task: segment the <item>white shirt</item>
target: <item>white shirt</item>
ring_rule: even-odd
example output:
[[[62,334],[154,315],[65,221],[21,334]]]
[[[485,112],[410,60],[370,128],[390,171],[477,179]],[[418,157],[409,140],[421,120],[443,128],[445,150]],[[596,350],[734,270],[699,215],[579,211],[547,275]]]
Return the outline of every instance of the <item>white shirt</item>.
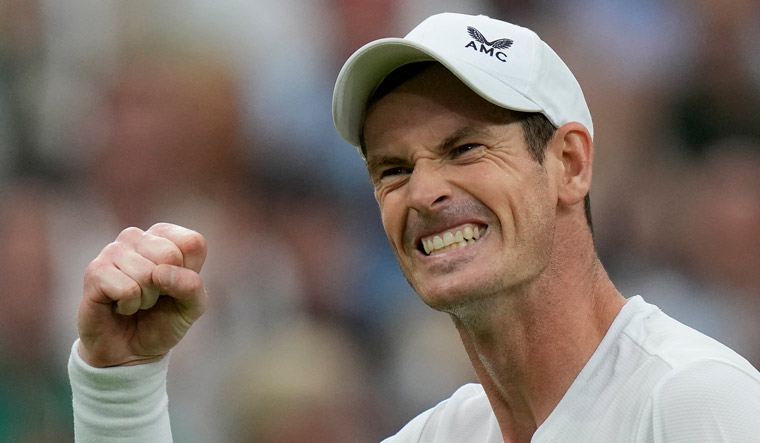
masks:
[[[693,443],[706,442],[760,442],[760,373],[735,352],[706,336],[674,320],[637,296],[629,299],[614,321],[597,349],[548,418],[535,432],[531,443],[560,442]],[[165,383],[167,360],[137,367],[98,369],[87,366],[78,355],[75,346],[72,350],[69,369],[74,395],[75,429],[77,442],[171,442],[166,404]],[[388,443],[458,443],[462,442],[502,443],[501,433],[484,391],[480,385],[470,383],[460,388],[448,399],[415,418],[397,434],[384,441]]]
[[[656,307],[637,296],[628,300],[612,324],[599,346],[545,422],[536,431],[531,442],[628,442],[633,443],[760,442],[760,374],[747,361],[725,346],[667,316]],[[466,442],[502,443],[501,433],[483,388],[475,383],[459,389],[448,399],[415,418],[396,435],[384,441],[388,443],[427,442],[443,443]]]

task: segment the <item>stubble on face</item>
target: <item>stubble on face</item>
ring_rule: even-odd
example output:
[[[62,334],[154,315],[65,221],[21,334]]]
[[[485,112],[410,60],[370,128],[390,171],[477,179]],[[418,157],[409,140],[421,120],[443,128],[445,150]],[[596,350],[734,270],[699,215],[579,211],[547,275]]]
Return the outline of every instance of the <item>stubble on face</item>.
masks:
[[[546,169],[530,157],[522,134],[515,136],[515,127],[504,121],[493,122],[493,105],[482,99],[442,68],[431,68],[375,103],[365,122],[369,153],[368,157],[389,156],[407,159],[405,167],[411,175],[417,156],[432,158],[441,165],[438,178],[451,191],[446,194],[446,202],[435,208],[416,209],[407,205],[405,186],[378,193],[384,225],[405,277],[425,302],[434,309],[451,312],[469,304],[475,305],[487,299],[518,292],[541,274],[548,264],[552,252],[556,203],[552,203]],[[441,255],[435,259],[426,258],[417,243],[419,236],[444,231],[464,220],[486,223],[488,234],[473,246],[467,246],[456,253]],[[488,135],[480,153],[463,167],[435,149],[451,134],[465,127],[479,128],[472,133]],[[478,135],[461,143],[481,142]]]
[[[436,263],[434,276],[429,272],[420,273],[413,260],[404,260],[398,256],[403,273],[412,287],[431,308],[461,317],[477,317],[491,309],[499,299],[521,297],[529,292],[547,269],[553,252],[554,238],[554,220],[555,214],[547,203],[548,199],[542,189],[537,189],[535,199],[525,203],[527,207],[520,208],[526,217],[515,216],[511,219],[497,218],[494,214],[489,219],[489,237],[484,240],[492,243],[482,257],[474,256],[456,257]],[[443,217],[455,214],[460,216],[487,213],[492,213],[482,202],[472,199],[439,214]],[[410,217],[410,224],[436,224],[436,215]],[[445,287],[445,294],[435,293]],[[505,228],[503,222],[513,222]],[[456,274],[469,267],[468,272]],[[466,275],[468,280],[462,281],[462,275]],[[451,284],[440,284],[447,279]]]

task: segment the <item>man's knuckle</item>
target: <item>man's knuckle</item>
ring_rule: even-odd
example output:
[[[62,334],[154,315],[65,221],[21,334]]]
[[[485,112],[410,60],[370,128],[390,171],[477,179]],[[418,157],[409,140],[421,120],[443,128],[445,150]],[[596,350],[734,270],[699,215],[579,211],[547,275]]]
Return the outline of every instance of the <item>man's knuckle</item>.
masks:
[[[171,227],[172,225],[168,223],[164,222],[160,222],[153,224],[148,230],[148,232],[154,233],[163,231]]]
[[[104,271],[104,268],[110,265],[110,263],[101,257],[98,257],[90,262],[87,266],[85,270],[85,277],[88,279],[100,279],[100,277]]]
[[[117,295],[119,299],[130,299],[140,297],[142,293],[142,288],[137,281],[132,280],[122,284],[118,291],[119,293]]]
[[[199,275],[194,274],[189,278],[187,279],[186,284],[186,290],[191,293],[200,292],[204,292],[204,285],[202,280]]]
[[[136,227],[128,227],[121,231],[117,237],[117,240],[125,240],[137,238],[143,235],[144,231]]]
[[[99,257],[99,258],[110,257],[115,257],[123,253],[124,248],[123,244],[117,241],[110,243],[104,247]]]
[[[202,295],[205,293],[205,289],[203,283],[199,281],[198,282],[194,282],[190,284],[188,291],[191,294]]]
[[[151,284],[152,280],[152,272],[154,267],[152,266],[150,267],[145,267],[135,271],[133,279],[138,285],[143,286],[147,286]]]
[[[174,247],[167,247],[160,252],[158,256],[159,264],[164,264],[181,265],[183,262],[183,256],[181,252],[178,248]]]
[[[181,249],[185,251],[191,252],[195,252],[204,251],[206,248],[206,241],[203,235],[194,231],[190,231],[183,239],[181,243]]]

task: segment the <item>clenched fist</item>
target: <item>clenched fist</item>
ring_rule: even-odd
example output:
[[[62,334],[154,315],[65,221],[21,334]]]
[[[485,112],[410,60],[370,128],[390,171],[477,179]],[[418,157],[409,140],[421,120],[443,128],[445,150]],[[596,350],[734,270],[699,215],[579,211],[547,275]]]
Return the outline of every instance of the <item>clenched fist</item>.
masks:
[[[89,365],[101,367],[147,363],[159,359],[180,341],[194,321],[198,319],[206,308],[207,296],[199,273],[206,257],[206,245],[203,235],[176,225],[160,223],[145,231],[135,228],[127,228],[91,262],[85,271],[84,288],[77,315],[80,342],[78,352]]]

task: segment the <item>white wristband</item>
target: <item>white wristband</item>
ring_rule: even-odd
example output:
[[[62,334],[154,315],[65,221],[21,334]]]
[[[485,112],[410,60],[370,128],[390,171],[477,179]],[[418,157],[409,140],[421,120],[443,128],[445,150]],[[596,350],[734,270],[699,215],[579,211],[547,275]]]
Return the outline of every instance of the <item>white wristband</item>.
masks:
[[[166,377],[169,360],[168,356],[156,362],[141,365],[104,368],[96,368],[87,364],[78,354],[78,340],[73,345],[68,365],[69,374],[73,395],[75,438],[78,443],[103,442],[149,442],[164,443],[172,441],[168,410],[168,397],[166,391]]]

